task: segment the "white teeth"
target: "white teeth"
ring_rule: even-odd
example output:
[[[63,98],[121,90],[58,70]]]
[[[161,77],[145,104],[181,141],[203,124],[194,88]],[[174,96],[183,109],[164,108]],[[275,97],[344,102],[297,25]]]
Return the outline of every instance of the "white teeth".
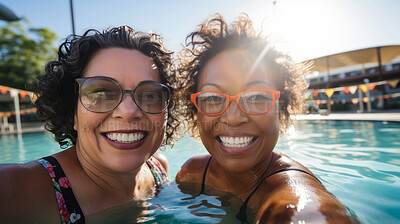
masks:
[[[107,133],[106,136],[109,139],[116,142],[125,143],[131,143],[140,140],[144,138],[144,134],[142,133]]]
[[[220,136],[219,138],[222,144],[226,147],[239,148],[244,147],[249,145],[255,137],[256,136],[242,137],[234,137]]]

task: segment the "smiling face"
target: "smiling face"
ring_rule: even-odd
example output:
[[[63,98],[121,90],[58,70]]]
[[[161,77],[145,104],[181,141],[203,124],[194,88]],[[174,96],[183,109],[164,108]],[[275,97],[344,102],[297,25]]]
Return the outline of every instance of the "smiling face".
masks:
[[[166,123],[166,111],[158,114],[149,114],[142,111],[137,107],[130,94],[125,94],[122,102],[112,111],[105,113],[97,113],[91,112],[84,108],[79,100],[74,118],[74,128],[78,134],[76,146],[78,156],[83,164],[111,172],[130,172],[140,168],[145,161],[154,153],[161,144],[164,134]],[[86,68],[83,77],[92,77],[101,76],[110,77],[119,82],[122,88],[126,90],[132,90],[136,88],[139,83],[146,80],[150,80],[160,82],[159,73],[152,60],[137,50],[133,50],[118,48],[108,48],[100,51],[95,55]]]
[[[279,120],[278,107],[279,101],[277,101],[270,111],[264,114],[258,115],[249,115],[240,110],[235,101],[231,101],[227,110],[221,115],[212,117],[198,113],[198,117],[197,121],[202,142],[214,159],[226,170],[230,172],[239,173],[245,172],[260,166],[268,166],[272,152],[276,144],[279,134]],[[277,90],[271,80],[271,73],[267,66],[260,63],[254,67],[253,65],[257,58],[252,55],[244,53],[238,50],[227,50],[218,54],[207,62],[200,73],[198,83],[198,91],[218,91],[233,96],[248,90],[257,89],[264,89]]]

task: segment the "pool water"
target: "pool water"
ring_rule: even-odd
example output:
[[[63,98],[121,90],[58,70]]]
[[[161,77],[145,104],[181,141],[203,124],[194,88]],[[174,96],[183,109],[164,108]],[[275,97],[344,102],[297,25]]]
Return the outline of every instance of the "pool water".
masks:
[[[299,121],[297,125],[289,130],[288,134],[281,137],[275,150],[279,150],[303,164],[318,176],[327,189],[335,195],[349,210],[355,216],[363,223],[400,223],[400,123],[392,122],[338,121]],[[156,193],[155,197],[146,201],[134,201],[115,208],[110,209],[88,217],[88,223],[95,223],[99,220],[105,220],[109,223],[238,223],[235,217],[242,203],[235,195],[214,190],[207,195],[198,195],[199,185],[187,186],[183,187],[172,182],[164,185],[162,190]],[[0,163],[15,163],[28,161],[57,152],[61,150],[49,133],[36,133],[19,136],[13,135],[4,135],[0,137]],[[169,160],[171,176],[174,177],[183,163],[192,156],[207,153],[201,144],[186,137],[176,143],[175,147],[163,152]],[[254,216],[254,212],[249,209],[250,217]]]

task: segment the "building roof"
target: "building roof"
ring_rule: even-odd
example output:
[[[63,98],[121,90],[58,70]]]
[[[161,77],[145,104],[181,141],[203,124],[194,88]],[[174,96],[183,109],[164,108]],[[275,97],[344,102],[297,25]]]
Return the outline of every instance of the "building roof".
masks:
[[[381,61],[383,63],[391,62],[396,58],[400,56],[400,45],[389,45],[387,46],[379,46],[350,51],[329,55],[308,60],[304,61],[306,63],[312,63],[313,65],[310,71],[315,71],[322,72],[339,68],[344,67],[361,64],[372,63],[378,63],[378,49],[380,49]]]

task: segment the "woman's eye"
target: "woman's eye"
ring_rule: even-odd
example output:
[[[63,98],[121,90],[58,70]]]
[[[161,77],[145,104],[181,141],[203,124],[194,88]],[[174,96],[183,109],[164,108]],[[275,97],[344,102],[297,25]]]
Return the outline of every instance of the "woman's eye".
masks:
[[[261,101],[269,100],[269,98],[263,95],[253,95],[246,98],[247,101],[258,101],[263,100]]]
[[[221,101],[222,103],[223,99],[224,98],[217,96],[209,96],[205,97],[202,97],[201,100],[203,102],[219,102]]]
[[[158,99],[160,98],[160,94],[157,92],[145,92],[141,93],[137,95],[138,97],[138,98],[147,100]]]

